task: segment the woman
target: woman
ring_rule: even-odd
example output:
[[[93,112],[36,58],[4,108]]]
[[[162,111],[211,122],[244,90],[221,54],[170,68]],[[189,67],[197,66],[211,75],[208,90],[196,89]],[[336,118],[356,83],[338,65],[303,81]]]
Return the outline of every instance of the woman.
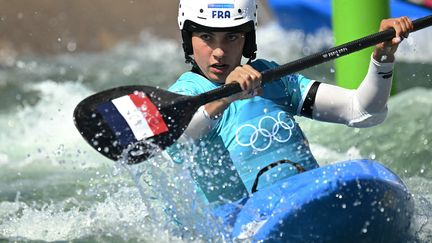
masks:
[[[196,95],[216,88],[224,84],[235,82],[239,83],[243,91],[239,93],[202,106],[195,115],[184,136],[193,139],[194,166],[192,171],[200,192],[209,203],[236,200],[246,196],[253,191],[255,179],[259,173],[263,173],[259,181],[258,189],[305,170],[316,168],[318,164],[311,153],[308,142],[294,118],[295,114],[317,120],[344,124],[354,127],[366,127],[378,124],[385,119],[387,108],[386,104],[390,91],[395,52],[403,37],[407,37],[413,26],[411,21],[406,17],[382,20],[380,27],[380,31],[392,28],[396,29],[396,37],[390,41],[376,45],[372,55],[368,73],[358,89],[350,90],[311,80],[299,74],[295,74],[261,85],[261,71],[278,66],[274,62],[263,60],[254,60],[256,51],[255,32],[257,20],[257,5],[255,0],[224,1],[223,5],[210,0],[180,0],[178,21],[182,34],[186,61],[192,64],[192,70],[185,73],[170,87],[170,91],[188,95]],[[176,151],[182,145],[178,144],[170,149],[173,159]],[[249,59],[246,65],[241,65],[242,56]]]

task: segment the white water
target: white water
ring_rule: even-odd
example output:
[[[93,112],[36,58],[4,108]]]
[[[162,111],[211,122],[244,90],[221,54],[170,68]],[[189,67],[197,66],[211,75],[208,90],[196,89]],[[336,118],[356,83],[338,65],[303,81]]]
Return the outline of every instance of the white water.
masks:
[[[207,209],[196,196],[186,167],[189,161],[179,168],[162,156],[136,166],[124,168],[103,157],[86,144],[74,127],[72,117],[73,109],[80,100],[97,91],[119,85],[138,84],[166,87],[187,67],[183,62],[183,56],[178,42],[153,38],[144,33],[141,44],[137,46],[125,43],[108,52],[96,54],[71,54],[47,58],[37,57],[17,57],[0,69],[0,112],[0,239],[9,240],[70,241],[74,240],[115,242],[124,241],[186,242],[226,241],[224,229],[207,213]],[[416,211],[413,229],[419,242],[428,242],[432,240],[432,170],[432,129],[432,89],[411,88],[392,98],[389,103],[390,114],[384,124],[370,129],[356,129],[298,119],[312,145],[312,150],[320,163],[325,164],[352,158],[371,158],[382,162],[401,176],[408,186],[416,199]],[[331,33],[324,30],[314,37],[305,37],[300,32],[284,33],[273,24],[259,29],[259,57],[273,59],[281,63],[315,52],[331,45]],[[427,30],[413,34],[401,47],[397,57],[405,65],[421,65],[428,75],[432,63],[431,32]],[[334,72],[330,65],[309,71],[324,81],[330,80]],[[404,76],[411,78],[417,73],[399,73],[398,82],[404,82]],[[424,83],[431,84],[430,78]]]

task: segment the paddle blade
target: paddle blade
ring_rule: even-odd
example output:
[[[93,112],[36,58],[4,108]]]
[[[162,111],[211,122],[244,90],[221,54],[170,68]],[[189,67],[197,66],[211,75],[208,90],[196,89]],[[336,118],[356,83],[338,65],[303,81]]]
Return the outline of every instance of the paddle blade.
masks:
[[[92,95],[80,102],[74,110],[74,122],[80,133],[91,146],[106,157],[113,160],[123,160],[129,164],[139,163],[150,157],[156,152],[174,143],[183,133],[199,106],[194,97],[177,94],[157,88],[146,86],[122,86]]]

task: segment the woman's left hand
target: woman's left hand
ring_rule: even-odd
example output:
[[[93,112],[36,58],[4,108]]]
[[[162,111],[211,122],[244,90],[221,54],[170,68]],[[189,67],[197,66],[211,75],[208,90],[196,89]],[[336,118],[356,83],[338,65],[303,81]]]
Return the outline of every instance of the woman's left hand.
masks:
[[[381,22],[379,31],[384,31],[388,29],[394,28],[396,33],[394,38],[391,40],[377,44],[375,48],[373,56],[376,61],[383,62],[394,62],[394,55],[399,45],[404,38],[408,38],[409,32],[413,30],[413,26],[412,21],[405,16],[398,18],[383,19]]]

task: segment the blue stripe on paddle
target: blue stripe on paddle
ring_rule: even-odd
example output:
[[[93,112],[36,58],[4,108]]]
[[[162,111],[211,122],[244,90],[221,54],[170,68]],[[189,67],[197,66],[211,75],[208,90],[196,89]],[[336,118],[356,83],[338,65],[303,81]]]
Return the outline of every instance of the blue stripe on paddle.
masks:
[[[132,143],[137,141],[132,131],[128,125],[126,121],[116,108],[112,102],[105,102],[97,105],[96,110],[102,115],[103,119],[108,125],[116,137],[119,141],[121,145],[126,146]]]

